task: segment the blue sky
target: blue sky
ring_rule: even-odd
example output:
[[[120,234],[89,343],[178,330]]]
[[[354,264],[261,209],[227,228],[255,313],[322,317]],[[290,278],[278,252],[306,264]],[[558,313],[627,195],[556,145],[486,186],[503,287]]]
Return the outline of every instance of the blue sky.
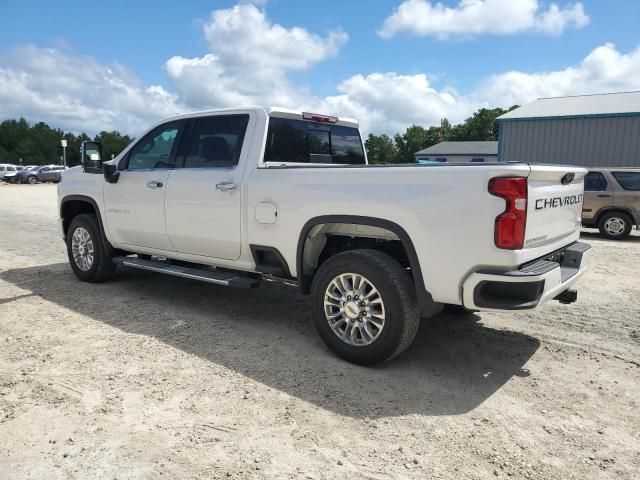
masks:
[[[105,112],[104,126],[139,131],[149,121],[169,111],[228,106],[233,101],[291,102],[290,107],[313,106],[336,109],[332,114],[367,117],[361,120],[368,130],[392,132],[412,123],[432,124],[444,115],[458,121],[479,106],[506,106],[515,101],[521,103],[545,94],[576,94],[640,88],[638,74],[640,2],[619,0],[570,2],[533,0],[510,1],[520,6],[509,11],[499,7],[504,0],[490,0],[483,14],[480,0],[444,1],[441,7],[427,0],[325,1],[272,0],[251,5],[229,1],[155,2],[151,1],[65,2],[3,0],[0,4],[0,118],[24,113],[30,121],[45,120],[73,130],[100,128],[100,122],[87,112],[98,107]],[[107,88],[95,79],[102,76],[106,86],[115,82],[106,69],[115,69],[117,79],[141,91],[131,106],[111,89],[101,98],[110,104],[101,104],[86,90]],[[65,74],[75,78],[77,93],[67,87],[57,89],[20,78],[40,76],[65,85]],[[229,17],[213,21],[214,10],[234,14],[241,25],[229,32],[223,24]],[[265,62],[254,68],[255,59],[243,60],[255,45],[263,45]],[[10,106],[2,106],[2,86],[25,94],[24,105],[12,92]],[[144,91],[157,86],[167,96],[159,106],[157,95],[149,102]],[[72,72],[88,61],[95,77],[84,79]],[[398,15],[384,34],[382,25],[400,9],[409,13],[410,22]],[[190,74],[183,67],[186,60],[209,59]],[[595,59],[583,75],[571,73],[596,51]],[[285,34],[297,27],[308,35],[298,44]],[[207,80],[222,86],[205,94],[197,89]],[[252,31],[242,30],[248,14],[259,26]],[[416,112],[408,112],[401,104],[417,98]],[[63,114],[51,99],[67,99]],[[625,70],[613,76],[611,71],[591,71],[615,69],[623,63]],[[168,60],[175,57],[173,74],[168,74]],[[242,45],[255,32],[257,44]],[[68,103],[78,103],[76,120],[72,109],[67,109]],[[150,103],[150,111],[145,113],[140,104]],[[237,90],[233,88],[247,79],[248,84]],[[278,50],[278,58],[269,58],[272,50]],[[393,96],[387,105],[380,97]],[[280,45],[279,33],[289,45]],[[518,88],[499,85],[516,82]],[[55,64],[65,65],[57,72]]]

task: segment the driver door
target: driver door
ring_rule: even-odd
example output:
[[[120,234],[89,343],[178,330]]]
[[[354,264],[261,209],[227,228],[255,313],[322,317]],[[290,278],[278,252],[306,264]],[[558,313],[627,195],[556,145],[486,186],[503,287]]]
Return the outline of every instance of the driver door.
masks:
[[[105,183],[104,193],[107,227],[115,244],[138,246],[173,252],[174,248],[167,234],[165,223],[165,191],[170,172],[174,164],[175,150],[184,125],[184,121],[171,121],[155,128],[135,144],[119,164],[120,175],[117,183]]]

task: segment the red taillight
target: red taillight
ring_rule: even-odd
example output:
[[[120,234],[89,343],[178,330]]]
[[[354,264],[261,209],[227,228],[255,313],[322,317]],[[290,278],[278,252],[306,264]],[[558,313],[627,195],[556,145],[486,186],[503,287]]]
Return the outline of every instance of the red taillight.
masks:
[[[505,211],[496,217],[494,238],[495,244],[498,248],[515,250],[523,248],[525,235],[527,204],[527,179],[523,177],[498,177],[490,180],[489,185],[489,192],[494,195],[505,199],[506,203]]]

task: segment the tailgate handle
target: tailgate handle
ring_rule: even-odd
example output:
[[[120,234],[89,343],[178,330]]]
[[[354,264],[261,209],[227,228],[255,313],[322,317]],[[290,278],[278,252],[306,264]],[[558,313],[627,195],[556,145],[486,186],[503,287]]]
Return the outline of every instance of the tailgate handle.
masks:
[[[609,194],[598,194],[597,196],[601,198],[609,198],[612,196]]]

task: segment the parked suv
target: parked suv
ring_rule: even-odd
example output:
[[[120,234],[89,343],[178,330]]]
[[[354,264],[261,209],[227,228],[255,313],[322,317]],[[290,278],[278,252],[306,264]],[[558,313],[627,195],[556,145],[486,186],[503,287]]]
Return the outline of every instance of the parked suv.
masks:
[[[622,239],[628,237],[634,225],[637,229],[640,223],[640,168],[600,168],[590,170],[585,179],[584,203],[582,213],[582,222],[585,227],[598,228],[603,236],[612,239]]]

